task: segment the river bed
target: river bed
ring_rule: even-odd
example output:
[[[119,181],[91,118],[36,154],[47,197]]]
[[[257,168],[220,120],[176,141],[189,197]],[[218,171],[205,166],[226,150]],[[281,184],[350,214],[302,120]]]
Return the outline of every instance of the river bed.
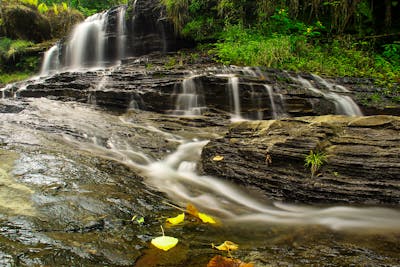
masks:
[[[215,255],[227,256],[226,252],[213,249],[211,244],[220,244],[227,240],[239,244],[239,249],[232,252],[232,256],[245,262],[253,262],[255,266],[400,266],[400,210],[382,207],[339,207],[303,206],[272,202],[264,197],[213,177],[202,176],[196,172],[196,163],[207,140],[221,136],[225,133],[230,118],[207,116],[192,118],[170,116],[135,110],[119,113],[108,112],[87,104],[54,101],[44,98],[22,100],[2,99],[0,105],[0,265],[5,266],[204,266]],[[170,226],[165,224],[166,218],[175,216],[182,212],[169,204],[184,208],[190,202],[219,221],[218,225],[204,224],[191,217],[180,225]],[[151,239],[161,235],[161,224],[166,234],[180,239],[178,245],[167,252],[161,251],[150,244]]]

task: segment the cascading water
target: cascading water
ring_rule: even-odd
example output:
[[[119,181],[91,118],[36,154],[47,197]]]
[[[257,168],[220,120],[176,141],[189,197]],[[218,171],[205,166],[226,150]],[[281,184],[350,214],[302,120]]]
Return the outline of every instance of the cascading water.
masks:
[[[167,193],[169,197],[180,203],[194,203],[199,207],[206,209],[228,220],[243,222],[268,222],[288,224],[315,224],[327,226],[336,229],[378,227],[376,228],[390,229],[399,228],[400,213],[388,209],[370,208],[336,207],[324,208],[290,205],[277,202],[273,203],[263,202],[247,194],[235,186],[231,184],[209,176],[200,176],[195,173],[196,165],[200,157],[203,146],[207,144],[207,140],[185,143],[178,147],[177,151],[160,161],[151,163],[144,167],[145,173],[148,178],[147,182],[152,186],[163,192]],[[379,213],[382,217],[375,217]]]
[[[300,76],[296,77],[288,76],[294,81],[301,84],[304,88],[324,97],[325,98],[331,101],[335,104],[336,110],[336,114],[342,115],[355,116],[362,116],[363,114],[358,106],[349,96],[341,95],[331,91],[325,92],[317,88],[311,84],[311,82],[307,80]],[[328,89],[330,89],[328,83],[325,84],[328,85]]]
[[[54,45],[47,51],[46,52],[44,56],[42,65],[40,73],[40,75],[48,75],[58,70],[59,68],[59,47],[58,45]]]
[[[119,6],[116,11],[116,22],[115,29],[111,32],[107,32],[111,10],[96,14],[89,17],[83,22],[75,26],[71,34],[65,44],[59,43],[48,50],[45,54],[41,69],[41,75],[47,75],[59,70],[72,70],[72,71],[89,68],[102,68],[110,64],[120,63],[121,59],[125,57],[127,33],[126,32],[125,21],[127,6]],[[114,51],[115,54],[110,63],[109,55],[105,55],[109,51]],[[61,62],[59,51],[65,49],[65,56]],[[115,45],[113,45],[112,39],[115,39]]]
[[[125,57],[126,41],[127,37],[126,33],[125,20],[126,10],[126,6],[120,6],[118,9],[118,13],[117,20],[118,18],[117,30],[118,46],[117,44],[118,49],[118,53],[117,57],[118,61],[119,61]]]
[[[177,115],[192,116],[196,116],[201,115],[204,110],[206,109],[205,104],[202,85],[200,80],[196,79],[200,76],[196,75],[192,75],[189,77],[184,79],[181,84],[181,91],[177,95],[174,114]]]
[[[70,61],[67,64],[68,68],[73,70],[88,67],[104,67],[104,54],[106,38],[106,34],[105,29],[106,25],[107,12],[102,13],[96,14],[89,17],[82,23],[78,24],[73,31],[66,47],[66,59]]]
[[[271,105],[272,114],[272,118],[275,119],[283,118],[288,116],[284,111],[284,100],[282,95],[280,94],[277,95],[279,99],[279,103],[276,104],[275,101],[275,94],[273,90],[272,86],[266,84],[264,85],[266,89],[266,90],[268,93]]]
[[[228,85],[229,91],[229,97],[231,105],[233,109],[233,114],[231,118],[232,121],[240,121],[244,119],[241,115],[240,95],[239,88],[239,78],[235,76],[230,76],[232,77],[229,77]]]

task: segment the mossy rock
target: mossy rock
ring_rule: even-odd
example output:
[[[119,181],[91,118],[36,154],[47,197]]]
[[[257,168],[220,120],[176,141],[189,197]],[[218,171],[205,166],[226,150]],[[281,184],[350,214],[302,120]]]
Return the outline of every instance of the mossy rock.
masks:
[[[83,15],[79,11],[72,9],[67,9],[69,10],[62,11],[57,14],[54,14],[54,12],[48,12],[46,15],[50,22],[51,28],[51,34],[52,38],[62,38],[66,36],[72,29],[75,25],[81,22],[85,19]]]
[[[3,23],[3,30],[7,36],[13,39],[19,39],[30,40],[36,42],[41,42],[47,40],[51,38],[51,28],[49,20],[44,16],[39,13],[35,7],[30,7],[22,5],[16,4],[8,5],[3,7],[2,17]]]

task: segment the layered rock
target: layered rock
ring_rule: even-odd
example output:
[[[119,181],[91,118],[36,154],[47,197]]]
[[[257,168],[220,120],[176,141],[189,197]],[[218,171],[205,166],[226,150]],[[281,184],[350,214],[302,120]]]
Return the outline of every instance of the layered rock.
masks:
[[[202,155],[201,168],[202,172],[208,175],[213,175],[260,190],[269,197],[276,200],[293,202],[310,203],[400,204],[400,118],[393,116],[353,117],[335,116],[322,116],[320,117],[306,117],[278,120],[244,122],[233,124],[225,137],[210,142],[204,149]],[[320,150],[326,154],[327,162],[322,166],[317,175],[311,178],[310,169],[304,166],[306,156],[312,151]],[[213,160],[216,155],[224,157],[221,161]]]
[[[289,73],[272,69],[263,70],[234,67],[226,67],[207,61],[192,63],[187,59],[178,64],[179,58],[173,54],[168,57],[153,55],[127,59],[121,65],[99,71],[73,72],[62,72],[46,77],[8,86],[3,92],[5,97],[46,97],[66,101],[72,101],[87,102],[111,109],[125,110],[133,107],[143,110],[169,114],[174,112],[178,96],[182,93],[183,81],[192,78],[203,99],[208,110],[226,116],[234,111],[234,103],[229,82],[232,77],[236,77],[241,111],[241,117],[249,119],[269,119],[279,117],[294,117],[333,114],[337,113],[335,102],[297,82],[297,77],[301,77],[318,90],[330,93],[329,89],[314,76],[302,74]],[[356,98],[358,91],[367,86],[358,87],[353,83],[348,89],[333,93],[346,97]],[[342,86],[336,80],[326,79],[333,88]],[[377,110],[363,109],[365,115],[376,114]],[[373,84],[368,84],[368,92],[373,93]],[[173,67],[168,65],[171,60],[176,63]],[[391,108],[388,113],[392,114],[397,108]],[[379,112],[385,113],[386,109]]]

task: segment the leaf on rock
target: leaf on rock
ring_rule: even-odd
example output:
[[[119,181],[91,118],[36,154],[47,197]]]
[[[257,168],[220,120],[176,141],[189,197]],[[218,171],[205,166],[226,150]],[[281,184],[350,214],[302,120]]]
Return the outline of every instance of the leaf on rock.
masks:
[[[253,267],[255,266],[251,263],[246,263],[241,261],[237,259],[228,258],[218,255],[211,259],[207,265],[207,267]]]
[[[224,251],[228,251],[237,250],[239,247],[239,245],[234,243],[234,242],[229,241],[225,241],[225,242],[218,246],[214,246],[213,244],[213,247],[219,250]]]
[[[215,219],[208,215],[204,213],[200,213],[196,207],[192,204],[188,203],[186,211],[188,211],[186,212],[193,216],[199,218],[202,222],[207,223],[215,224],[216,223]]]
[[[185,215],[184,213],[180,214],[178,216],[170,218],[167,218],[167,222],[168,222],[173,225],[176,225],[184,221]]]
[[[179,240],[176,238],[168,236],[159,236],[161,237],[157,237],[151,240],[151,244],[152,244],[156,247],[165,251],[167,251],[172,248],[176,246]]]
[[[200,213],[199,211],[198,215],[198,219],[199,218],[203,221],[201,222],[215,224],[216,222],[212,217],[204,213]]]
[[[225,158],[223,156],[217,155],[213,157],[213,161],[221,161]]]

